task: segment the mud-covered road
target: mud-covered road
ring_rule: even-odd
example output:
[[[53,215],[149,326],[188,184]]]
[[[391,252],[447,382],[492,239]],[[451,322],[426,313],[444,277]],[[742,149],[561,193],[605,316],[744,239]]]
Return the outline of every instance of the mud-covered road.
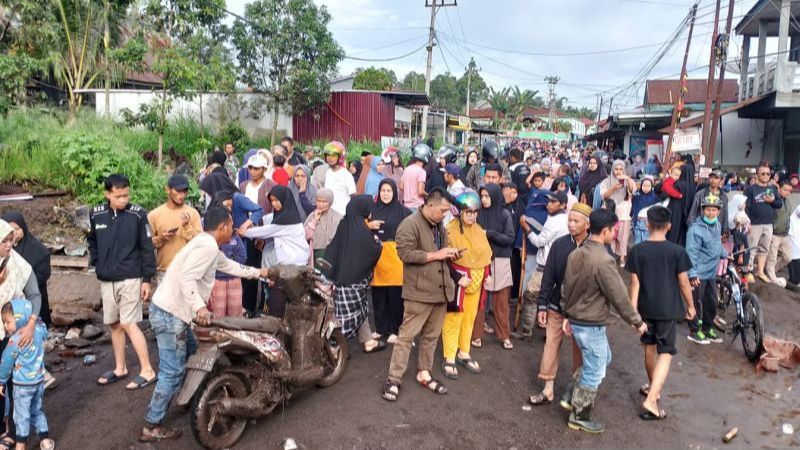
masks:
[[[235,449],[280,449],[285,438],[293,438],[302,449],[396,449],[469,448],[491,449],[572,447],[591,448],[783,448],[800,446],[800,370],[758,374],[744,356],[739,342],[701,346],[685,341],[686,325],[679,326],[678,349],[661,403],[671,416],[660,422],[642,422],[638,417],[641,398],[637,388],[646,381],[638,338],[630,328],[618,322],[609,329],[613,360],[599,394],[594,416],[606,424],[607,431],[597,437],[566,429],[566,412],[555,404],[524,411],[523,407],[538,384],[535,377],[543,341],[543,330],[534,342],[516,342],[514,351],[504,351],[492,337],[487,338],[483,347],[472,354],[483,365],[484,373],[476,376],[463,371],[460,380],[447,382],[449,394],[438,397],[413,383],[413,363],[395,405],[379,398],[392,349],[371,356],[353,348],[347,373],[339,384],[326,389],[314,388],[298,393],[285,408],[276,410],[271,416],[252,422]],[[198,449],[190,431],[188,414],[172,409],[168,417],[169,424],[183,428],[184,434],[179,440],[155,445],[136,442],[152,388],[128,393],[123,382],[103,388],[95,384],[96,377],[113,366],[110,346],[101,347],[97,364],[86,368],[73,359],[68,370],[56,374],[61,386],[45,395],[45,406],[53,437],[61,449]],[[800,296],[774,287],[757,284],[754,291],[762,298],[768,333],[777,337],[800,340]],[[564,345],[556,387],[559,395],[566,382],[569,360],[569,349]],[[739,427],[739,435],[731,444],[723,444],[721,438],[731,427]],[[781,426],[790,422],[797,431],[792,435],[782,435]],[[438,366],[434,375],[442,379]],[[150,355],[157,362],[157,353]],[[136,361],[130,352],[129,361]]]

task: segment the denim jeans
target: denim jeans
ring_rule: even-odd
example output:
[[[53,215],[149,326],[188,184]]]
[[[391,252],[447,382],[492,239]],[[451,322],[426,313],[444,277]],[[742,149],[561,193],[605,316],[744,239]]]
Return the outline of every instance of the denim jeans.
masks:
[[[14,406],[13,419],[16,429],[16,433],[15,440],[19,443],[27,442],[32,426],[36,430],[40,440],[48,437],[48,427],[47,420],[42,409],[42,401],[44,390],[44,383],[40,383],[35,385],[14,385],[13,392],[13,398]]]
[[[611,362],[611,350],[607,338],[605,326],[584,326],[571,324],[573,335],[573,339],[581,351],[583,362],[579,384],[591,389],[596,390],[599,386],[604,378],[606,373],[606,368]]]
[[[159,361],[158,380],[145,416],[146,423],[152,427],[160,425],[165,418],[170,402],[178,392],[185,373],[188,356],[194,353],[197,348],[197,344],[189,325],[155,305],[151,303],[149,319],[156,338],[159,354]]]
[[[634,234],[634,245],[635,245],[648,240],[649,238],[649,231],[646,225],[646,220],[636,220],[633,230]]]

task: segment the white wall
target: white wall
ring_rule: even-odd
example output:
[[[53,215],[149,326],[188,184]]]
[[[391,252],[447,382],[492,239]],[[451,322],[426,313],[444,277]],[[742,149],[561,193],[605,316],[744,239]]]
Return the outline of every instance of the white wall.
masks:
[[[765,159],[771,162],[775,162],[778,154],[782,130],[782,122],[778,120],[748,119],[738,117],[735,112],[722,116],[722,133],[717,138],[714,153],[715,160],[722,158],[722,165],[726,167],[731,166],[757,166],[760,161]],[[747,154],[748,142],[751,146],[749,156]]]
[[[259,94],[245,93],[238,93],[235,101],[231,102],[227,96],[219,94],[206,94],[202,96],[203,114],[203,124],[215,128],[218,124],[218,118],[220,114],[220,105],[228,106],[229,114],[238,117],[245,129],[254,137],[267,136],[271,134],[273,118],[272,114],[265,114],[258,119],[253,119],[250,115],[252,110],[247,103],[256,98]],[[115,118],[120,118],[120,111],[125,108],[137,113],[141,104],[150,104],[158,93],[150,91],[138,90],[114,90],[109,94],[110,115]],[[200,122],[200,110],[199,95],[192,100],[176,99],[168,116],[170,120],[182,117],[190,117]],[[293,135],[292,117],[282,112],[278,118],[277,132],[279,136],[287,135]],[[105,113],[105,103],[106,97],[102,92],[95,93],[96,114],[101,115]],[[232,107],[234,103],[242,107]]]

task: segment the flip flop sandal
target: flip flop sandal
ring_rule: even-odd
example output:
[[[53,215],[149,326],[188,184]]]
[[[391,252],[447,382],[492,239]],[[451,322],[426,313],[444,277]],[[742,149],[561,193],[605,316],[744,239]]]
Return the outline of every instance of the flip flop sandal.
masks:
[[[550,404],[552,401],[552,399],[549,399],[541,392],[538,393],[533,395],[529,397],[529,402],[531,405],[538,406]]]
[[[387,346],[386,342],[382,340],[377,340],[378,344],[368,350],[365,345],[363,352],[366,353],[373,353],[378,352],[384,350]]]
[[[456,380],[459,378],[456,365],[454,363],[450,363],[444,362],[442,366],[442,371],[444,376],[449,379]],[[452,369],[452,371],[448,371],[447,369]]]
[[[159,442],[165,440],[172,440],[176,439],[182,435],[182,430],[176,428],[170,429],[162,428],[158,433],[150,434],[144,434],[140,435],[139,440],[141,442]]]
[[[148,380],[141,376],[137,376],[130,382],[134,383],[134,386],[126,386],[126,389],[130,391],[144,388],[156,382],[158,378],[156,374],[154,377]]]
[[[417,380],[420,385],[430,390],[438,395],[443,395],[447,393],[446,387],[438,381],[432,378],[428,380]]]
[[[399,385],[391,381],[387,381],[385,385],[384,390],[382,396],[383,399],[390,402],[396,402],[399,395]]]
[[[644,411],[639,416],[642,420],[649,421],[663,420],[667,418],[668,414],[663,410],[661,410],[659,415],[657,415],[648,410]]]
[[[112,384],[125,378],[127,378],[128,374],[121,375],[117,375],[113,370],[106,372],[99,377],[96,384],[103,386]],[[103,378],[107,381],[101,382],[99,378]]]
[[[472,358],[461,358],[457,357],[456,362],[470,372],[474,374],[481,374],[481,368],[477,364]]]
[[[512,350],[514,347],[513,343],[509,340],[504,340],[501,344],[503,349],[506,350]]]
[[[481,339],[475,339],[470,342],[471,346],[475,348],[482,348],[482,343]]]

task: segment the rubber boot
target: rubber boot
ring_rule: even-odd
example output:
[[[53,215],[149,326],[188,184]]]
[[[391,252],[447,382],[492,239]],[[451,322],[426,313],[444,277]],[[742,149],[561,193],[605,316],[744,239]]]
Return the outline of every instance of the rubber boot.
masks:
[[[582,385],[578,384],[573,391],[572,400],[573,409],[568,420],[568,427],[575,430],[580,430],[591,433],[601,433],[605,430],[604,425],[591,419],[591,412],[596,396],[597,391],[589,388]]]
[[[523,294],[521,316],[520,325],[520,329],[512,333],[513,337],[520,340],[532,337],[532,332],[537,313],[536,298],[532,292],[526,290]]]
[[[569,382],[566,389],[561,398],[559,403],[561,407],[569,411],[573,411],[572,400],[573,391],[578,382],[581,372],[580,368],[576,370]]]

